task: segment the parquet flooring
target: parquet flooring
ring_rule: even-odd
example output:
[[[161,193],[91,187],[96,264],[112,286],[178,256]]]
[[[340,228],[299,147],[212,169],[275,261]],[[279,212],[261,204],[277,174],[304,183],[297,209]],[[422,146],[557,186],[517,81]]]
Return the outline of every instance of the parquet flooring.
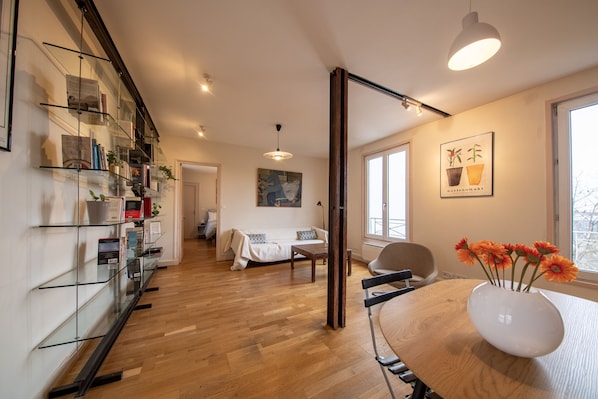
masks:
[[[390,398],[379,368],[374,360],[360,280],[369,275],[365,264],[353,261],[353,275],[348,278],[347,327],[336,330],[326,327],[326,268],[319,261],[315,283],[311,283],[310,261],[299,261],[292,272],[289,263],[247,268],[243,271],[229,271],[230,261],[216,263],[214,247],[204,240],[187,240],[184,245],[184,259],[181,264],[157,271],[149,287],[159,287],[158,291],[146,292],[138,304],[152,303],[152,308],[134,311],[100,370],[99,375],[123,370],[125,377],[120,381],[91,389],[85,397],[92,399],[125,399],[268,398]],[[398,399],[411,391],[410,387],[397,380],[393,380]]]

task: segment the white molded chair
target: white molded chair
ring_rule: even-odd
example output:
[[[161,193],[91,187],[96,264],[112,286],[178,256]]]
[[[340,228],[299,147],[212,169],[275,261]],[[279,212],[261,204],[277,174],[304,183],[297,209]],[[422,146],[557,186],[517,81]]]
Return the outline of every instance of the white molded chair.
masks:
[[[433,283],[436,279],[438,272],[432,252],[426,247],[420,244],[409,242],[393,242],[385,246],[377,257],[367,265],[371,275],[380,275],[399,271],[407,269],[411,270],[413,276],[409,281],[412,286],[416,288]],[[394,283],[398,287],[403,287],[406,285]]]

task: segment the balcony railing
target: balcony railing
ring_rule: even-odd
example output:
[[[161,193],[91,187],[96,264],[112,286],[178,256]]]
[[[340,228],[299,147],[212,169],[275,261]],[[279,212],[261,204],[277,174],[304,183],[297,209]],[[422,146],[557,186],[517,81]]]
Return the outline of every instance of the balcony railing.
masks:
[[[406,237],[406,219],[389,219],[388,224],[388,234],[384,235],[383,218],[373,218],[369,218],[368,225],[367,233],[370,235],[377,235],[383,237],[405,239]]]

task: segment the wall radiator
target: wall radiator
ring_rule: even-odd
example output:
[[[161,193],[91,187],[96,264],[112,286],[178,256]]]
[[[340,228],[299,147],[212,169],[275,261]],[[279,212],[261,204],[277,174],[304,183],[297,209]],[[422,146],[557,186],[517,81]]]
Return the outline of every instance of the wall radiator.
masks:
[[[378,256],[382,249],[385,245],[384,244],[372,243],[362,243],[361,254],[362,260],[365,262],[369,262],[373,260]]]

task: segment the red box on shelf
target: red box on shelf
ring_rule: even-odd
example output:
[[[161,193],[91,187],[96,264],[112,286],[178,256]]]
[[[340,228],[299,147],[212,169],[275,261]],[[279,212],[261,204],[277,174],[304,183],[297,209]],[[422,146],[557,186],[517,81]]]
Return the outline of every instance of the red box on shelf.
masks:
[[[143,200],[144,217],[148,217],[152,216],[152,198],[150,197],[144,197]]]

